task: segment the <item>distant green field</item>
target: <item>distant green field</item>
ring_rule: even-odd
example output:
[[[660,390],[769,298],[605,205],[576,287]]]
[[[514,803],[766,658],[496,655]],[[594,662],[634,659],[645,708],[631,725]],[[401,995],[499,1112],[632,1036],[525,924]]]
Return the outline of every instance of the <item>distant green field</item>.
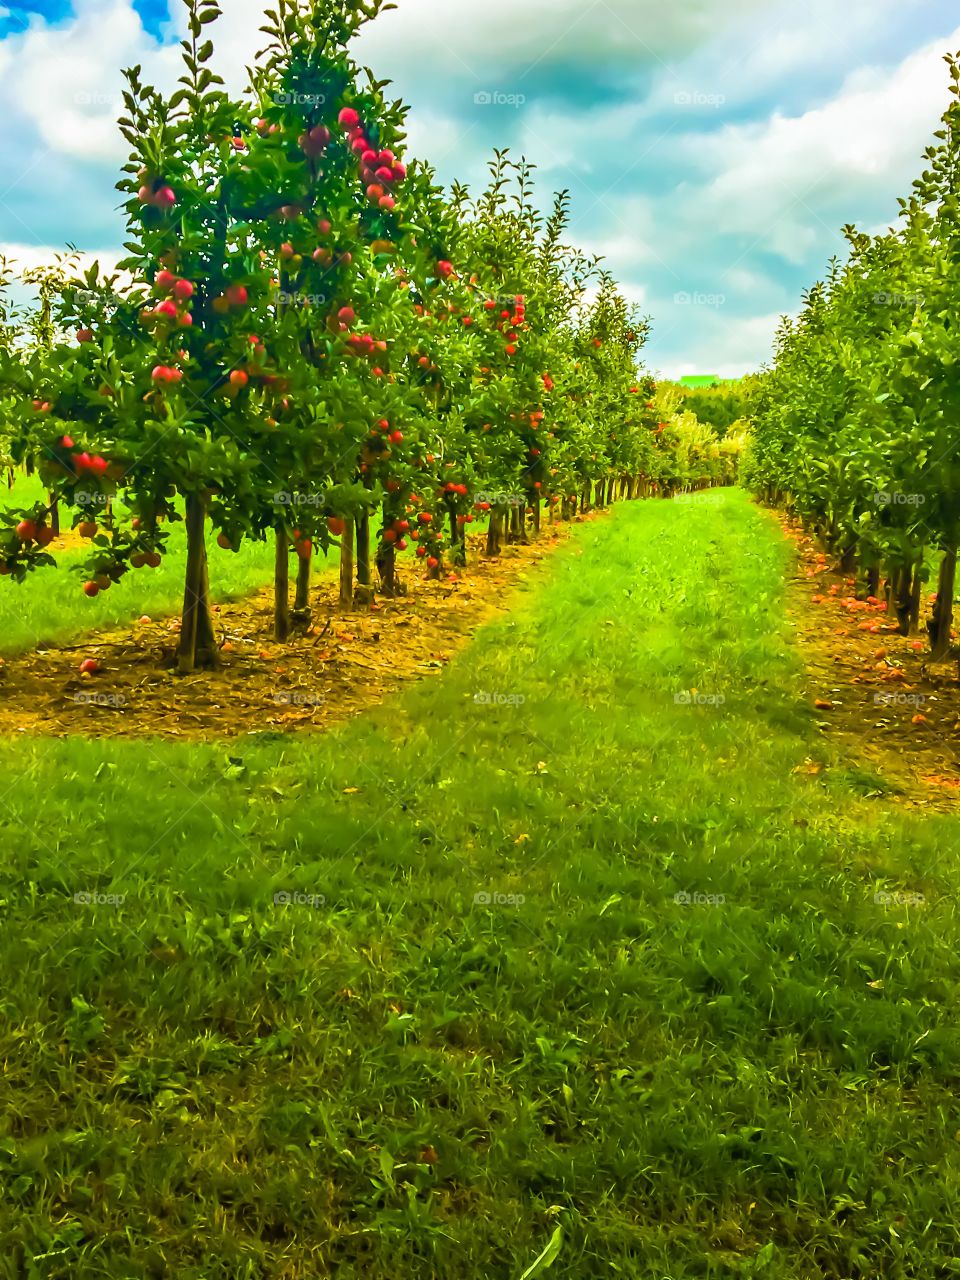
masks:
[[[130,623],[143,614],[160,616],[181,610],[185,561],[185,540],[182,524],[172,524],[168,554],[157,569],[145,568],[131,572],[107,591],[90,600],[81,592],[83,577],[74,569],[89,556],[83,545],[58,557],[57,567],[37,570],[21,585],[8,578],[0,580],[0,653],[11,655],[45,643],[64,642],[90,629]],[[219,600],[240,597],[272,580],[274,557],[273,546],[245,541],[236,553],[220,551],[211,538],[209,548],[212,593]],[[14,489],[1,493],[0,506],[26,508],[45,497],[37,477],[20,477]]]
[[[517,1280],[554,1239],[551,1279],[761,1277],[771,1280],[929,1280],[957,1272],[960,1171],[957,876],[958,821],[912,819],[854,789],[817,731],[781,613],[787,545],[741,492],[722,490],[688,502],[631,504],[577,530],[507,617],[485,628],[443,674],[332,733],[298,738],[259,734],[225,747],[146,742],[33,741],[0,744],[7,780],[3,801],[0,1076],[0,1276],[91,1280],[109,1277]],[[819,779],[794,770],[810,757],[829,765]],[[876,901],[879,890],[907,894],[900,906]]]

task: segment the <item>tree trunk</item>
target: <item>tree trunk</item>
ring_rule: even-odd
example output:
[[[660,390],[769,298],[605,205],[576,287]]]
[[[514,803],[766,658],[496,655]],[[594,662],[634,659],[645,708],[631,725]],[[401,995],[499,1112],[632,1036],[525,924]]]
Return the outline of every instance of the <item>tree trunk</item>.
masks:
[[[514,502],[510,508],[509,518],[508,543],[513,544],[520,540],[520,535],[519,506]]]
[[[389,544],[382,544],[377,555],[377,565],[380,582],[380,590],[383,595],[393,599],[397,594],[396,561],[396,554],[394,546]]]
[[[939,572],[937,599],[934,606],[932,619],[928,627],[933,660],[938,661],[947,657],[951,646],[951,635],[957,563],[957,547],[953,545],[945,549]]]
[[[275,530],[274,630],[274,640],[282,643],[288,639],[290,630],[289,599],[289,537],[285,527],[277,526]]]
[[[344,531],[341,538],[340,573],[340,583],[339,604],[342,610],[352,610],[354,598],[353,582],[354,574],[354,520],[348,517],[344,524]]]
[[[880,567],[877,565],[872,565],[866,569],[866,592],[868,596],[879,597],[880,589]]]
[[[541,503],[538,496],[533,503],[531,508],[532,512],[534,534],[539,535],[541,527]]]
[[[490,509],[486,549],[487,556],[495,556],[500,554],[501,546],[500,542],[503,519],[503,513],[500,507]]]
[[[528,545],[529,541],[527,530],[527,507],[525,502],[520,502],[516,508],[517,540],[520,544]]]
[[[49,526],[55,538],[60,535],[60,521],[59,500],[52,494],[48,494],[49,506],[49,513],[50,517]]]
[[[923,554],[916,563],[914,570],[910,594],[909,629],[908,634],[915,635],[919,628],[923,584],[921,573],[923,566]]]
[[[893,591],[899,631],[904,636],[911,634],[912,617],[914,606],[914,576],[911,566],[898,566],[893,576]]]
[[[885,585],[885,596],[888,607],[888,611],[893,612],[896,608],[900,593],[900,583],[902,571],[898,566],[890,564],[888,567]]]
[[[187,544],[184,597],[178,653],[178,671],[182,674],[189,674],[199,667],[216,667],[218,656],[210,611],[205,538],[206,503],[198,494],[187,494],[185,501],[185,521]]]
[[[370,522],[369,515],[365,514],[356,520],[356,573],[358,585],[371,586],[370,541]]]
[[[310,599],[311,578],[313,554],[312,547],[310,552],[305,555],[298,555],[298,563],[295,598],[292,619],[300,626],[308,627],[312,618]]]

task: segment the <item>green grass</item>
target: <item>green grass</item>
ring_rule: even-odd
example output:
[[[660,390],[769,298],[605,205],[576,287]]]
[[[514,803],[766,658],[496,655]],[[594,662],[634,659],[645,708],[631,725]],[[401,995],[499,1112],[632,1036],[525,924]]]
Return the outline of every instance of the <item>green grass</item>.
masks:
[[[508,617],[486,628],[444,674],[326,737],[255,736],[226,747],[21,739],[3,746],[0,974],[0,1277],[113,1277],[517,1280],[562,1226],[562,1245],[549,1277],[927,1280],[959,1274],[958,933],[954,903],[959,824],[944,817],[916,823],[844,780],[793,773],[810,756],[827,759],[781,618],[787,550],[771,523],[739,493],[722,491],[685,504],[635,503],[578,530]],[[925,894],[926,905],[877,905],[877,890]],[[75,903],[75,894],[124,895],[123,905]],[[677,893],[723,896],[722,904],[676,903]],[[315,903],[274,904],[276,892],[314,896]],[[476,895],[522,896],[523,902],[477,902]],[[715,702],[676,702],[690,688]]]
[[[129,624],[144,614],[155,616],[179,613],[182,603],[186,548],[183,523],[169,525],[168,551],[159,567],[134,570],[99,596],[89,600],[82,592],[83,577],[77,568],[90,557],[90,548],[86,543],[57,556],[57,566],[37,570],[21,584],[7,578],[0,583],[0,653],[11,655],[45,644],[67,641],[90,629]],[[272,581],[274,554],[272,545],[244,540],[237,552],[221,551],[212,541],[209,547],[211,588],[214,599],[224,601],[241,597]],[[5,495],[4,507],[25,508],[45,498],[42,486],[36,477],[18,476],[14,489]]]

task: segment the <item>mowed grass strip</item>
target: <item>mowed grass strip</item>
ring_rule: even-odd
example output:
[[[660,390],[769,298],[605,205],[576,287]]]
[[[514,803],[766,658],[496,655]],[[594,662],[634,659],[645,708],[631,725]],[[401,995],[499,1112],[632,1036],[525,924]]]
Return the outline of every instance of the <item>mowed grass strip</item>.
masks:
[[[188,748],[174,744],[20,740],[3,745],[2,839],[0,1277],[341,1278],[517,1279],[562,1227],[553,1277],[924,1278],[956,1274],[959,1169],[955,820],[912,821],[839,783],[802,772],[808,756],[828,757],[784,631],[781,588],[789,551],[770,521],[738,492],[722,491],[689,502],[632,504],[586,526],[536,575],[512,614],[482,631],[445,673],[332,735]]]

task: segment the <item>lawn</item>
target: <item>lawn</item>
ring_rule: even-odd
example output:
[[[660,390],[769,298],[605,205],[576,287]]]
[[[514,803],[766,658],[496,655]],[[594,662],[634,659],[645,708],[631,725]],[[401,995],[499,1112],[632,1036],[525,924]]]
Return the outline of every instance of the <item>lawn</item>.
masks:
[[[916,1280],[957,1275],[959,1187],[957,821],[911,819],[850,785],[820,734],[782,614],[787,547],[773,522],[737,491],[723,489],[683,503],[632,503],[576,530],[502,620],[485,628],[443,674],[336,732],[307,738],[254,735],[229,747],[21,739],[3,744],[0,1104],[0,1277],[235,1279],[520,1280],[520,1276]],[[902,891],[905,905],[877,903],[878,891]]]

